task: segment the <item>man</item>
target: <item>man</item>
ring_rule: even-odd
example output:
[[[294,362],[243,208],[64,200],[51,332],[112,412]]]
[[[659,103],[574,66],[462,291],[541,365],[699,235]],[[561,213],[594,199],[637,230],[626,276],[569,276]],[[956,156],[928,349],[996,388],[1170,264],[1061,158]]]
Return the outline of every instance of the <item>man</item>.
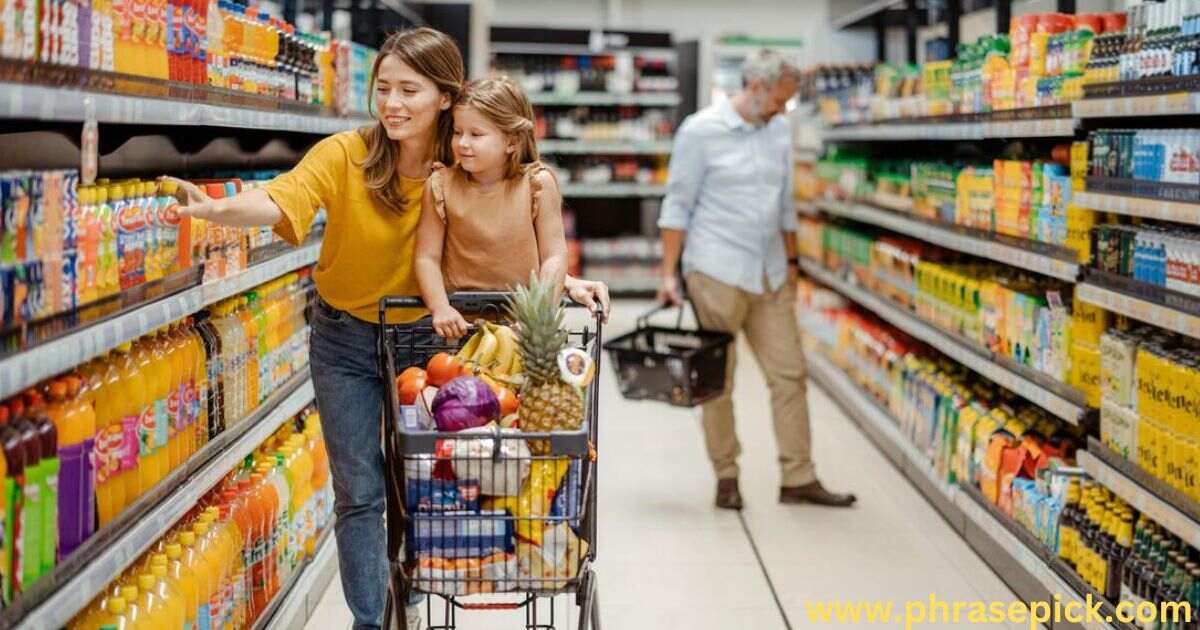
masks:
[[[796,222],[793,198],[793,164],[790,125],[780,114],[797,89],[800,74],[796,66],[777,53],[763,50],[747,61],[743,71],[743,88],[728,100],[708,107],[685,119],[676,135],[670,165],[668,189],[659,221],[664,256],[658,299],[664,303],[679,304],[683,297],[675,273],[681,254],[687,289],[702,327],[738,334],[743,331],[768,382],[782,479],[779,502],[846,507],[856,502],[854,495],[828,492],[817,479],[812,461],[804,363],[794,311],[798,266],[795,237]],[[742,509],[737,460],[740,453],[731,398],[736,353],[730,348],[726,393],[702,407],[707,450],[717,477],[716,506],[725,509]]]

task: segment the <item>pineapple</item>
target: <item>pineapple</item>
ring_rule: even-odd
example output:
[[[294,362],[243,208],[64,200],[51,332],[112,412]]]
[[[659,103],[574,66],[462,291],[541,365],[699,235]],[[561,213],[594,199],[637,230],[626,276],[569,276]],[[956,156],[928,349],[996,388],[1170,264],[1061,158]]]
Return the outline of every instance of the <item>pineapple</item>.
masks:
[[[520,388],[522,429],[531,432],[541,432],[564,429],[573,430],[581,426],[583,418],[583,398],[579,389],[561,379],[557,356],[567,343],[567,335],[563,328],[563,311],[554,285],[531,274],[529,286],[517,288],[507,304],[508,314],[517,327],[519,353],[524,367],[524,381]],[[543,440],[530,442],[530,449],[536,454],[545,454],[549,449],[549,444]]]

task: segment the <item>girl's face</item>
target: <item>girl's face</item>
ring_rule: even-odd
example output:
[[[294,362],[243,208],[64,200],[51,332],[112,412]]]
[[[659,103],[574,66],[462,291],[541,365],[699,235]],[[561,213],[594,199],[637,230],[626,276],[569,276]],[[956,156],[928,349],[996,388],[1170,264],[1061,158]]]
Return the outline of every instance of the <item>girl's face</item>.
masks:
[[[516,148],[507,135],[486,117],[472,107],[456,107],[454,111],[453,150],[457,160],[464,170],[471,173],[478,173],[506,165],[510,155]]]
[[[440,91],[432,80],[418,72],[395,55],[387,55],[380,63],[374,94],[375,110],[389,138],[394,141],[402,141],[433,132],[440,113],[450,107],[450,98]]]

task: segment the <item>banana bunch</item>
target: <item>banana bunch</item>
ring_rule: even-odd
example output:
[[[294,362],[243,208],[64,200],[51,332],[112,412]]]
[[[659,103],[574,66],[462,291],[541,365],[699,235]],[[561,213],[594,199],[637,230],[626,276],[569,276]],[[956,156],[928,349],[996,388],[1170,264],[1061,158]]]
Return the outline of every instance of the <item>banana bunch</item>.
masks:
[[[494,376],[504,378],[515,376],[523,372],[523,364],[518,349],[517,336],[509,326],[496,324],[482,319],[476,322],[478,330],[467,342],[457,354],[457,358],[471,368],[488,372]]]

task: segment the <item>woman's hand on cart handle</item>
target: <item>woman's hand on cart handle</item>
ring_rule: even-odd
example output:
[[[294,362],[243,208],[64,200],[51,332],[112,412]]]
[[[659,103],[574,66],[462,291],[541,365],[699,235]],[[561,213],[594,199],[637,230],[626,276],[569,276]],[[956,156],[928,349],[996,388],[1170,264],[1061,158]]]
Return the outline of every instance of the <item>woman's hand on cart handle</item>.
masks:
[[[564,285],[570,298],[574,301],[587,307],[590,312],[600,314],[603,322],[607,323],[610,311],[611,301],[608,287],[605,283],[597,281],[591,281],[572,277],[568,275],[565,280]]]
[[[470,328],[467,322],[457,310],[450,306],[446,306],[432,310],[432,325],[435,333],[449,341],[454,341],[465,336]]]

